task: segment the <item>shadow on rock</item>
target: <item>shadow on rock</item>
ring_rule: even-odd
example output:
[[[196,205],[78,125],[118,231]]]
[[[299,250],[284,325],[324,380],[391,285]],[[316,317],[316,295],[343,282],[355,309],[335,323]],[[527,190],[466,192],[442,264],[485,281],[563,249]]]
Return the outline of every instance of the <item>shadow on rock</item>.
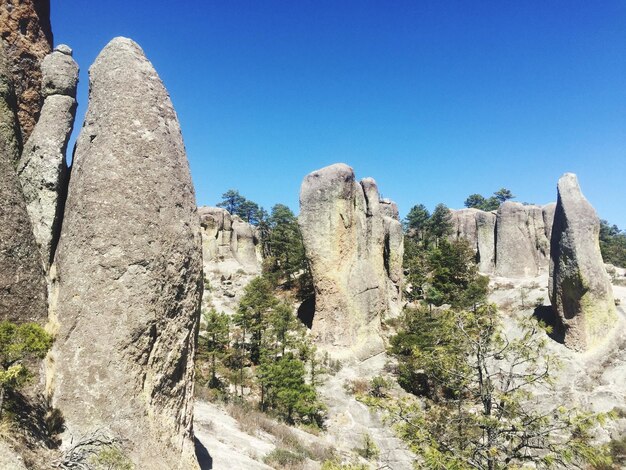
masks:
[[[196,457],[197,457],[201,470],[213,470],[213,459],[204,445],[195,437],[194,441]]]
[[[536,319],[551,327],[552,331],[548,335],[551,339],[561,344],[564,344],[565,334],[564,330],[557,317],[552,307],[553,306],[540,306],[534,309],[533,315]]]

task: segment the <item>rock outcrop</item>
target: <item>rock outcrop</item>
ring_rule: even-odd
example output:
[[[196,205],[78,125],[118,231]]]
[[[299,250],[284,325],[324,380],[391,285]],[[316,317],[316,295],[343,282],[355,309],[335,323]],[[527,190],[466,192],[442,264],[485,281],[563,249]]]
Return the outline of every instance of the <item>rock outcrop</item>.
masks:
[[[496,227],[496,214],[491,212],[479,211],[476,214],[476,229],[477,237],[478,263],[479,271],[485,273],[492,273],[495,268],[495,249]]]
[[[565,345],[577,351],[588,350],[601,342],[616,323],[617,317],[611,284],[602,259],[599,244],[599,235],[600,223],[595,211],[580,191],[576,175],[569,172],[560,178],[558,184],[558,196],[551,236],[551,247],[549,293],[552,305],[563,326]]]
[[[487,212],[471,208],[451,211],[452,234],[448,237],[453,240],[466,239],[476,253],[480,272],[488,274],[493,273],[505,277],[533,277],[547,270],[548,266],[550,243],[549,243],[555,204],[548,204],[543,207],[523,204],[508,201],[501,205],[497,212]]]
[[[353,357],[363,359],[383,351],[384,345],[380,334],[381,318],[400,309],[402,243],[400,222],[394,217],[398,210],[388,201],[381,203],[377,187],[373,179],[368,178],[356,183],[353,169],[344,164],[335,164],[312,173],[305,177],[301,187],[299,220],[307,258],[311,266],[316,295],[312,332],[322,346],[338,357]]]
[[[43,60],[42,66],[43,78],[43,94],[45,99],[38,122],[24,147],[18,167],[18,172],[36,240],[41,251],[44,267],[48,268],[58,236],[62,215],[62,204],[65,196],[68,172],[65,158],[67,145],[73,126],[76,108],[76,90],[78,78],[78,66],[71,56],[72,52],[67,46],[59,46]]]
[[[243,292],[244,287],[255,277],[261,273],[261,258],[258,239],[255,228],[242,220],[237,216],[233,216],[225,209],[214,207],[198,207],[202,232],[203,265],[205,281],[211,288],[205,289],[204,298],[204,305],[214,307],[218,310],[231,314],[235,312]]]
[[[38,249],[34,236],[15,166],[20,149],[16,116],[16,102],[7,62],[0,40],[0,230],[0,320],[43,322],[47,316],[47,287]]]
[[[53,40],[50,22],[50,0],[22,0],[18,1],[2,0],[0,8],[0,34],[6,45],[6,51],[10,64],[10,70],[14,80],[18,106],[17,112],[21,130],[21,141],[26,142],[38,118],[42,103],[41,88],[41,73],[40,64],[44,57],[51,52]]]
[[[510,201],[506,201],[498,207],[496,226],[496,262],[495,273],[499,276],[515,278],[526,277],[533,277],[538,275],[542,266],[547,266],[545,230],[542,211],[539,207]]]
[[[61,237],[55,259],[59,282],[57,312],[59,329],[52,353],[53,405],[61,411],[65,420],[62,450],[78,445],[95,436],[111,438],[138,468],[165,469],[198,469],[194,450],[192,424],[193,360],[197,338],[202,281],[200,228],[192,182],[177,116],[161,80],[139,46],[129,39],[115,38],[104,48],[90,69],[90,89],[88,109],[75,151]]]

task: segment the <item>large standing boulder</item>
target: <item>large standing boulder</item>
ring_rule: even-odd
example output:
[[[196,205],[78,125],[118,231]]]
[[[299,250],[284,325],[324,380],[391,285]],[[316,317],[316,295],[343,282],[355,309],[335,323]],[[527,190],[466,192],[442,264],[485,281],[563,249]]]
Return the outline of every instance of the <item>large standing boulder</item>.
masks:
[[[20,149],[18,128],[16,118],[16,102],[10,74],[0,39],[0,320],[44,322],[47,316],[47,287],[36,241],[33,235],[31,224],[15,167]]]
[[[599,235],[600,223],[595,211],[580,191],[576,175],[568,172],[558,180],[558,196],[551,236],[551,250],[549,292],[552,305],[562,324],[564,331],[565,345],[575,350],[582,351],[590,349],[607,337],[607,333],[615,325],[617,318],[611,283],[603,262],[599,245]]]
[[[554,220],[554,216],[556,208],[556,201],[542,206],[542,209],[544,224],[546,240],[547,239],[549,243],[551,239],[552,228]]]
[[[200,231],[195,196],[177,116],[161,80],[139,46],[129,39],[115,38],[104,48],[90,69],[90,88],[88,109],[75,151],[60,243],[55,260],[59,280],[57,312],[59,329],[53,349],[53,406],[59,408],[65,420],[62,449],[88,444],[92,437],[112,439],[138,468],[163,469],[190,469],[198,467],[193,445],[192,410],[194,363],[202,290],[202,270]]]
[[[363,359],[383,351],[384,347],[380,332],[381,318],[392,310],[391,305],[400,302],[400,293],[394,299],[390,294],[390,281],[394,286],[398,281],[398,266],[402,251],[401,246],[390,246],[399,243],[398,221],[384,214],[393,214],[393,208],[386,202],[380,205],[380,197],[374,180],[368,178],[359,183],[355,179],[353,169],[344,164],[335,164],[307,175],[302,184],[300,195],[300,211],[299,220],[307,258],[311,266],[316,295],[312,332],[321,345],[338,357],[353,357]]]
[[[27,140],[38,118],[42,103],[41,88],[41,62],[47,54],[51,52],[53,40],[50,22],[50,0],[1,0],[0,5],[0,35],[6,43],[6,50],[10,64],[10,68],[15,84],[18,107],[18,115],[23,141]]]
[[[38,121],[29,139],[24,147],[18,167],[18,171],[32,224],[35,237],[41,251],[43,264],[47,269],[52,260],[54,246],[58,238],[62,215],[62,203],[65,196],[68,173],[66,159],[66,148],[73,126],[76,108],[76,90],[78,78],[78,66],[71,56],[72,52],[67,46],[59,46],[43,60],[42,66],[45,101]]]
[[[517,202],[507,201],[500,205],[497,212],[496,231],[496,275],[510,278],[533,277],[539,275],[539,266],[537,260],[537,250],[535,240],[535,232],[527,206]]]

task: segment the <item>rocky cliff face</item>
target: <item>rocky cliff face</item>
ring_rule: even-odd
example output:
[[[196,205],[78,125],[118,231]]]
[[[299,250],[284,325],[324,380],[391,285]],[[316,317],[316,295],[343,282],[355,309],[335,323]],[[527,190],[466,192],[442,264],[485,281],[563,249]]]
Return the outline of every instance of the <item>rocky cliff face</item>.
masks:
[[[403,247],[400,222],[392,217],[398,212],[388,200],[381,205],[376,183],[370,177],[357,183],[352,168],[344,164],[335,164],[312,173],[305,177],[301,187],[299,221],[307,257],[311,266],[316,294],[312,331],[318,342],[337,356],[365,358],[383,351],[384,346],[380,333],[381,320],[383,316],[396,313],[400,307],[400,273]]]
[[[40,66],[43,59],[51,50],[53,41],[50,20],[50,0],[0,0],[0,35],[5,42],[7,55],[9,59],[11,73],[15,84],[18,108],[18,117],[21,129],[21,140],[25,142],[29,137],[38,118],[42,103],[41,88],[42,75]]]
[[[30,137],[24,147],[18,166],[18,172],[35,236],[41,252],[43,265],[47,269],[52,261],[53,250],[59,235],[62,215],[62,205],[67,187],[68,170],[65,156],[68,142],[73,126],[76,108],[76,90],[78,79],[78,66],[72,58],[72,50],[66,46],[59,46],[43,60],[42,66],[43,76],[43,94],[45,98],[40,117]]]
[[[549,292],[552,305],[563,327],[566,346],[579,351],[587,350],[602,342],[617,321],[617,317],[611,284],[602,259],[599,244],[599,233],[600,223],[594,209],[581,193],[575,174],[567,173],[561,177],[558,183],[558,196],[551,236],[550,277]]]
[[[198,212],[200,219],[202,238],[203,265],[205,280],[211,288],[205,290],[205,304],[218,310],[233,314],[236,309],[244,288],[250,280],[261,273],[261,260],[255,228],[242,220],[237,216],[233,216],[225,209],[214,207],[199,207]]]
[[[0,40],[0,193],[2,197],[0,201],[0,319],[20,322],[35,321],[44,324],[47,317],[47,291],[44,273],[28,213],[26,204],[15,167],[20,151],[18,126],[16,120],[16,102],[7,60]]]
[[[89,438],[102,435],[116,442],[138,467],[160,469],[197,468],[192,438],[193,365],[202,288],[200,230],[193,189],[178,120],[163,84],[138,45],[124,37],[111,40],[90,69],[90,94],[87,115],[77,143],[59,247],[56,256],[59,284],[57,312],[59,329],[53,350],[53,403],[65,416],[64,450],[86,444]]]
[[[528,205],[507,201],[501,205],[496,212],[487,212],[475,209],[451,210],[452,233],[450,239],[465,239],[476,252],[480,272],[489,274],[494,273],[499,276],[514,278],[533,277],[547,270],[549,254],[549,239],[554,211],[554,203],[543,206]]]

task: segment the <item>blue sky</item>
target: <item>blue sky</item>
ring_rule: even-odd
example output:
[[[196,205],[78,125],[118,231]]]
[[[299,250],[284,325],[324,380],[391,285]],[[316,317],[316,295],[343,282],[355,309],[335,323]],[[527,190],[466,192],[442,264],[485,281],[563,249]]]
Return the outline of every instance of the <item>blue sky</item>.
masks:
[[[309,172],[335,162],[349,163],[359,177],[375,177],[382,194],[398,202],[403,216],[416,202],[432,207],[440,201],[457,209],[471,192],[488,195],[504,185],[523,202],[545,203],[556,199],[556,181],[566,170],[577,173],[584,193],[602,217],[626,229],[626,1],[434,1],[252,0],[119,1],[89,2],[74,0],[51,0],[55,44],[69,43],[81,68],[78,127],[86,110],[89,66],[111,38],[122,35],[137,40],[155,66],[170,93],[181,122],[199,205],[214,205],[229,187],[268,208],[281,201],[298,213],[298,192],[303,177]]]

